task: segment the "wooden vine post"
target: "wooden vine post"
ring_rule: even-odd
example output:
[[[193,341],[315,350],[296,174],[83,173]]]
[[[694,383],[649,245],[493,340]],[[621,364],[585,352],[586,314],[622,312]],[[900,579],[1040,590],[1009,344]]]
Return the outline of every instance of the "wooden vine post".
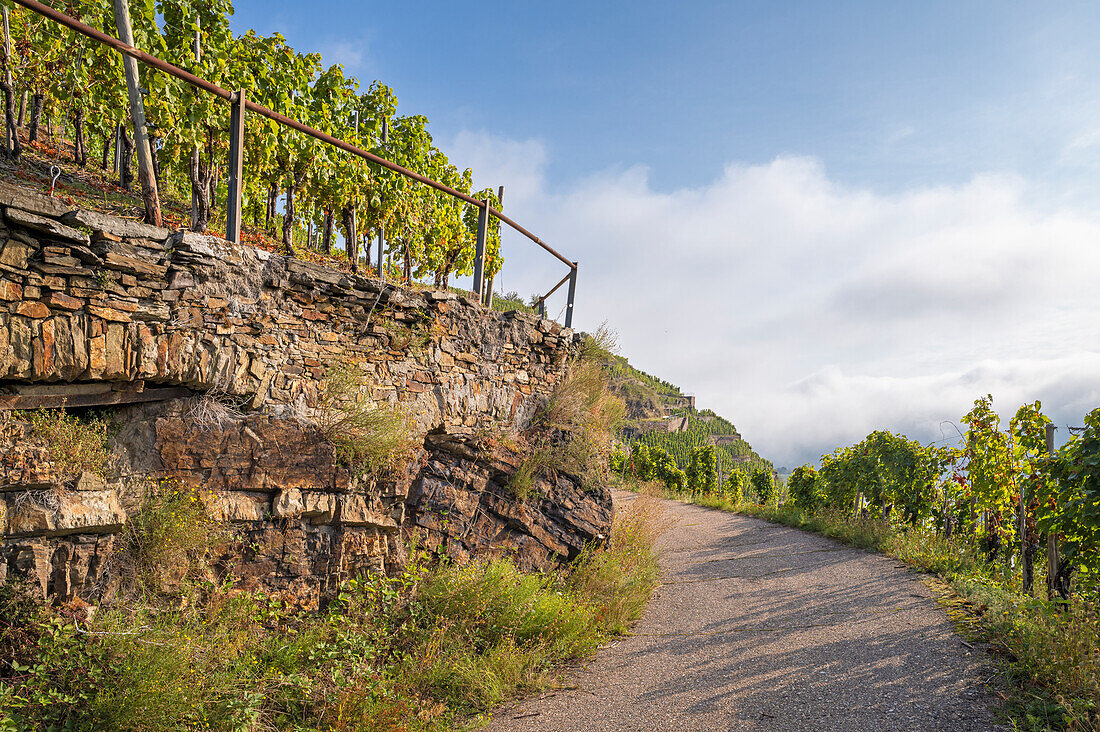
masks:
[[[1031,595],[1033,587],[1033,569],[1035,545],[1029,530],[1027,518],[1027,509],[1028,501],[1026,483],[1020,487],[1019,496],[1019,528],[1021,547],[1023,593]]]
[[[126,80],[131,114],[134,126],[136,149],[139,167],[139,175],[145,212],[145,223],[161,226],[163,222],[145,119],[141,90],[136,59],[124,53],[122,58]],[[114,13],[120,41],[131,47],[135,47],[126,0],[114,0]]]

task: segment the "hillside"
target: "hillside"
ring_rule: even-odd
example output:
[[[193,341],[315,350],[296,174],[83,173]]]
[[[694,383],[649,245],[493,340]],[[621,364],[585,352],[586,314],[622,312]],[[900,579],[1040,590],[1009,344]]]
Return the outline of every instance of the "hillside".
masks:
[[[772,463],[755,452],[749,443],[743,439],[733,423],[709,409],[697,410],[694,397],[683,393],[680,387],[632,366],[626,358],[619,356],[611,365],[612,389],[626,402],[626,416],[619,437],[626,445],[639,444],[662,448],[671,455],[681,469],[687,470],[693,449],[710,444],[714,446],[724,470],[734,469],[750,474],[759,467],[776,474]]]

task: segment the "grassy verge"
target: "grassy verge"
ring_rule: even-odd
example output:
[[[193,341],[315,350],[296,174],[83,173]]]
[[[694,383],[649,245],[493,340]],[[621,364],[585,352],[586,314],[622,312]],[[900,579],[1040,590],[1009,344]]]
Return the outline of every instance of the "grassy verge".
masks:
[[[638,617],[657,581],[654,543],[658,524],[654,502],[642,502],[618,517],[607,545],[589,548],[570,568],[552,574],[524,574],[507,559],[433,568],[415,548],[408,568],[396,578],[372,577],[346,583],[324,611],[308,613],[291,609],[276,601],[203,580],[201,572],[184,575],[184,588],[167,600],[153,581],[128,604],[95,608],[85,606],[41,607],[23,598],[15,585],[0,585],[0,730],[168,730],[436,730],[475,725],[489,718],[491,707],[509,696],[553,684],[555,663],[585,656]],[[150,525],[166,515],[172,526],[195,504],[192,496],[167,493],[135,541],[171,542],[174,532]],[[201,564],[200,549],[189,543],[187,555]],[[145,547],[138,556],[157,555],[155,548]]]
[[[806,513],[787,505],[742,503],[709,496],[696,496],[692,502],[721,510],[732,511],[824,535],[855,546],[887,554],[920,571],[937,575],[953,590],[939,599],[952,617],[970,637],[991,643],[1015,684],[1006,706],[1013,730],[1100,730],[1100,619],[1095,605],[1077,598],[1064,610],[1047,601],[1022,594],[1013,576],[1005,576],[1002,565],[987,563],[974,549],[971,542],[945,540],[939,533],[915,528],[904,529],[886,525],[876,518],[861,519],[839,512]],[[692,500],[690,496],[677,495],[670,498]]]

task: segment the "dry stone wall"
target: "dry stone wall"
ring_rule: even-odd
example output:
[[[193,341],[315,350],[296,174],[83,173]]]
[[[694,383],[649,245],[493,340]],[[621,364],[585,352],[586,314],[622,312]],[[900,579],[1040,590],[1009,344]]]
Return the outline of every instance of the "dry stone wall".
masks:
[[[246,587],[285,595],[302,605],[315,604],[336,581],[366,571],[390,571],[403,562],[403,530],[418,529],[429,546],[457,556],[509,552],[531,567],[572,555],[610,525],[610,500],[605,489],[583,491],[577,479],[559,475],[539,488],[540,498],[522,502],[507,494],[506,462],[482,467],[454,446],[475,441],[485,432],[522,430],[557,383],[576,349],[577,335],[556,323],[519,312],[497,314],[453,293],[411,290],[207,236],[171,231],[83,210],[11,185],[0,183],[0,393],[29,398],[58,387],[93,403],[106,387],[126,402],[155,387],[187,387],[191,397],[114,408],[114,475],[67,475],[51,463],[50,450],[24,420],[7,416],[0,425],[0,575],[26,577],[46,595],[62,597],[110,591],[109,560],[129,515],[140,510],[147,480],[165,478],[206,491],[213,511],[236,528],[239,541],[227,548],[220,564]],[[333,447],[310,420],[331,366],[350,361],[360,365],[371,400],[392,405],[408,415],[418,448],[405,470],[380,482],[341,464]],[[204,419],[213,397],[237,407],[215,421]],[[461,515],[470,506],[479,507],[466,523],[435,521],[440,514]],[[560,505],[577,507],[577,522]]]

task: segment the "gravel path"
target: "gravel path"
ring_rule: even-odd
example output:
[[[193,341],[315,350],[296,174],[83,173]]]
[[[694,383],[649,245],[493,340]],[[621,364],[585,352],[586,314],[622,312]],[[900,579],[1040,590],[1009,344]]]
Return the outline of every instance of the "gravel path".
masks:
[[[662,538],[662,582],[634,634],[600,651],[594,660],[570,675],[569,687],[497,711],[488,729],[497,732],[528,730],[819,730],[893,732],[904,730],[994,730],[992,700],[982,681],[993,673],[980,652],[965,645],[935,602],[929,587],[897,561],[842,545],[822,537],[738,515],[666,501],[671,526]],[[635,499],[632,493],[615,492],[615,502],[620,508]]]

